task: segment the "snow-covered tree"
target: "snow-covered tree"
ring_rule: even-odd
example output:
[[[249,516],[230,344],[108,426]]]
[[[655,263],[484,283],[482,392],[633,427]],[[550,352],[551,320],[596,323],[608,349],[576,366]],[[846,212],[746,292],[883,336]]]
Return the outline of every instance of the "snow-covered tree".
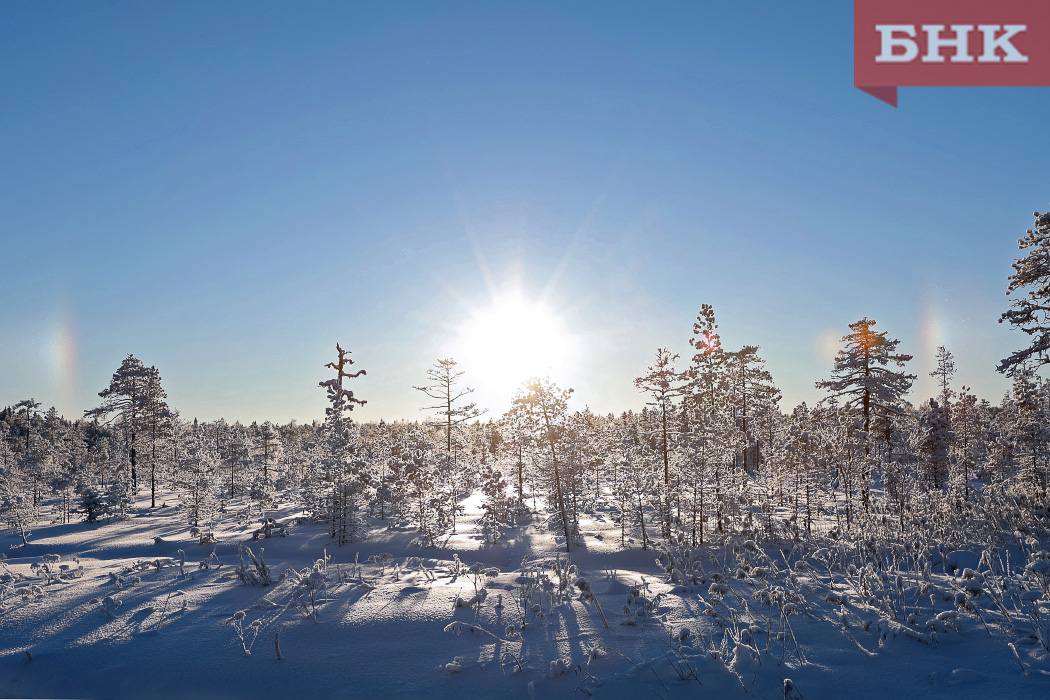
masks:
[[[984,418],[976,395],[970,392],[969,388],[964,386],[960,391],[952,410],[952,426],[955,437],[953,441],[953,454],[951,462],[953,468],[952,489],[965,500],[970,499],[970,481],[975,476],[978,467],[987,457],[989,436],[987,429],[987,422]]]
[[[141,446],[146,445],[151,487],[151,508],[156,506],[157,474],[161,445],[165,435],[164,424],[170,413],[165,401],[166,395],[160,384],[160,375],[155,367],[147,367],[130,353],[111,378],[109,386],[98,394],[103,400],[101,405],[85,412],[85,416],[101,419],[106,424],[114,423],[121,430],[130,464],[130,473],[132,486],[137,488]]]
[[[842,400],[845,409],[859,411],[862,418],[862,428],[866,437],[865,456],[870,455],[874,419],[880,418],[887,422],[894,416],[902,413],[904,404],[903,396],[910,388],[916,376],[892,368],[903,367],[913,356],[895,352],[900,340],[889,340],[887,332],[878,332],[873,329],[876,322],[865,317],[849,326],[852,332],[841,339],[844,346],[836,356],[831,380],[817,380],[815,387],[829,391],[829,397]],[[862,501],[866,511],[870,508],[870,474],[864,473],[860,484]]]
[[[567,417],[567,403],[573,389],[563,390],[548,378],[535,378],[528,381],[513,399],[513,406],[521,408],[529,429],[535,438],[549,449],[554,500],[564,533],[566,552],[571,551],[570,525],[566,508],[558,450],[558,445],[562,438]]]
[[[1046,383],[1031,371],[1015,371],[1011,408],[1008,414],[1011,433],[1020,464],[1040,491],[1043,499],[1047,499],[1050,443],[1050,402]]]
[[[458,364],[454,359],[446,358],[437,361],[427,372],[428,385],[413,387],[437,403],[420,409],[436,411],[437,418],[427,424],[439,428],[444,432],[445,444],[445,458],[443,466],[443,475],[451,500],[451,509],[455,510],[459,495],[459,474],[460,470],[458,444],[455,434],[456,428],[463,423],[481,416],[484,412],[473,402],[461,403],[461,400],[473,393],[473,388],[459,386],[460,379],[465,372],[457,370]],[[455,530],[454,518],[452,524]]]
[[[526,455],[533,442],[533,438],[528,426],[527,408],[523,405],[511,406],[501,419],[502,431],[507,451],[513,463],[515,490],[517,497],[517,507],[519,511],[525,512]]]
[[[356,425],[346,414],[353,410],[355,405],[364,405],[365,401],[355,398],[353,392],[344,386],[344,380],[365,375],[365,369],[352,373],[346,371],[353,362],[337,342],[338,361],[324,365],[338,373],[336,377],[320,382],[319,386],[326,388],[330,406],[326,408],[326,420],[323,428],[326,448],[323,456],[324,480],[328,489],[327,516],[331,523],[332,535],[340,545],[363,537],[363,525],[360,510],[367,498],[371,483]]]
[[[951,380],[956,372],[956,368],[953,354],[943,345],[937,347],[937,368],[929,373],[931,376],[936,378],[941,390],[940,393],[940,402],[941,406],[950,410],[950,403],[954,393],[950,387]]]
[[[926,468],[926,473],[930,486],[938,491],[947,484],[949,476],[949,455],[954,436],[948,411],[946,407],[931,399],[921,418],[923,436],[920,449]]]
[[[1020,291],[1025,293],[1011,301],[1011,308],[1000,316],[999,323],[1006,321],[1030,336],[1032,340],[1028,347],[1017,351],[1001,361],[997,368],[999,372],[1012,375],[1029,367],[1037,367],[1050,362],[1050,268],[1050,212],[1042,213],[1034,212],[1035,223],[1018,242],[1019,249],[1027,253],[1013,262],[1014,274],[1008,276],[1008,296]]]
[[[729,385],[728,392],[740,437],[741,466],[746,474],[755,469],[760,461],[760,454],[757,426],[763,419],[768,423],[770,414],[776,413],[781,391],[774,385],[771,373],[764,368],[765,360],[758,355],[759,346],[746,345],[737,351],[726,352],[726,367]]]
[[[31,534],[32,525],[39,512],[38,506],[34,503],[32,489],[28,479],[21,470],[21,463],[6,441],[0,440],[0,520],[18,532],[24,547],[28,542],[28,538]]]
[[[647,405],[656,406],[660,416],[660,452],[663,470],[663,496],[660,500],[662,533],[665,538],[671,537],[672,507],[671,503],[672,495],[670,468],[670,435],[675,432],[673,423],[669,426],[668,417],[670,413],[673,417],[673,400],[684,393],[684,383],[687,375],[676,370],[675,361],[680,356],[672,353],[666,346],[657,349],[655,361],[647,367],[645,374],[634,379],[635,387],[653,397]]]
[[[188,523],[191,527],[205,529],[211,525],[218,511],[219,505],[220,478],[219,473],[220,463],[213,446],[202,431],[193,432],[183,443],[180,455],[178,477],[179,485],[184,495],[182,503],[185,510]]]
[[[510,501],[506,493],[506,482],[502,472],[496,468],[492,462],[486,462],[482,468],[481,479],[481,491],[483,495],[482,507],[483,511],[480,524],[485,541],[489,543],[496,543],[502,536],[502,528],[509,518],[510,514]]]

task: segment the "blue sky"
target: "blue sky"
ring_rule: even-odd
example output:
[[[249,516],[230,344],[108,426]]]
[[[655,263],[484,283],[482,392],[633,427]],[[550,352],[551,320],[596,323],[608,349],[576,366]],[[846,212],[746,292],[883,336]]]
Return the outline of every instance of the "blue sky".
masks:
[[[1009,385],[993,371],[999,360],[1026,343],[1023,334],[998,324],[1017,240],[1050,200],[1050,88],[902,88],[897,110],[852,87],[852,4],[831,1],[796,4],[757,2],[660,3],[29,3],[0,3],[0,291],[0,406],[31,396],[71,417],[97,404],[97,394],[128,352],[159,368],[172,405],[186,418],[299,421],[323,417],[325,364],[339,341],[369,374],[355,382],[363,420],[419,417],[424,397],[413,389],[436,359],[462,350],[462,325],[497,292],[543,301],[573,337],[574,359],[554,381],[575,388],[574,403],[604,413],[643,405],[632,383],[662,344],[687,356],[692,324],[702,303],[713,303],[726,346],[757,344],[785,397],[782,408],[821,397],[812,382],[829,376],[835,340],[866,315],[914,355],[915,403],[933,394],[934,348],[943,343],[957,356],[958,382],[997,402]],[[478,402],[500,413],[503,399],[479,388]],[[480,380],[464,362],[468,385]]]

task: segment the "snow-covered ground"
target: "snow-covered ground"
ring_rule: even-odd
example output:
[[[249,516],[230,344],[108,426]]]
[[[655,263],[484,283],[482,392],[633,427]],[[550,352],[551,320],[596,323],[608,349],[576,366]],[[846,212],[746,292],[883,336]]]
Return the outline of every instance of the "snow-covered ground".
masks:
[[[288,536],[252,540],[257,524],[224,523],[215,545],[198,545],[178,508],[137,508],[130,520],[97,525],[37,525],[27,548],[11,533],[0,539],[2,588],[0,615],[0,697],[131,698],[269,698],[651,697],[870,698],[919,697],[1050,698],[1049,564],[1040,565],[1043,544],[1031,540],[991,551],[945,552],[934,546],[849,545],[772,549],[741,543],[730,549],[673,549],[657,564],[658,551],[620,547],[619,526],[601,514],[581,523],[582,537],[570,556],[539,514],[522,517],[496,545],[487,545],[474,522],[480,515],[479,499],[470,498],[453,534],[437,548],[421,550],[411,529],[389,529],[378,520],[366,541],[337,547],[322,526],[296,523],[289,509],[269,514],[288,526]],[[272,579],[271,585],[250,585],[242,579],[265,578],[264,565]],[[243,545],[260,559],[257,567]]]

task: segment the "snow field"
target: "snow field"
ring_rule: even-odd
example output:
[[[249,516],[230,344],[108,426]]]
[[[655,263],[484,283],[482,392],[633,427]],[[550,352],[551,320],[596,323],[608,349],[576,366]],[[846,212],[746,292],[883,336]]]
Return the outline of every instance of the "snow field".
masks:
[[[662,550],[618,549],[618,525],[599,517],[581,523],[582,539],[569,557],[538,516],[523,516],[496,545],[485,545],[476,524],[481,499],[467,498],[455,532],[430,550],[411,544],[417,533],[374,522],[368,540],[337,548],[321,525],[290,525],[290,536],[251,540],[256,525],[224,522],[215,545],[198,545],[175,508],[140,509],[126,522],[39,527],[29,548],[14,548],[16,537],[5,536],[0,579],[0,697],[402,697],[662,697],[864,698],[909,697],[1044,697],[1049,690],[1050,555],[1034,537],[982,549],[951,551],[934,543],[828,542],[806,547],[764,547],[750,541],[718,549],[671,546]],[[281,522],[293,522],[295,513],[285,510],[268,514]]]

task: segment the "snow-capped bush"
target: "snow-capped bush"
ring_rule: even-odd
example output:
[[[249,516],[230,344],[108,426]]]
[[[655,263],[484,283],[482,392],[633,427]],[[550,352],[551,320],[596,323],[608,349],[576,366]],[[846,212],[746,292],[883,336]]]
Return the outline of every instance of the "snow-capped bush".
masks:
[[[257,619],[249,624],[247,628],[244,627],[244,622],[246,618],[246,611],[241,610],[235,613],[231,617],[227,619],[225,623],[233,627],[242,646],[242,649],[245,655],[250,655],[253,646],[258,637],[262,627],[262,621]]]
[[[105,596],[101,602],[101,608],[108,618],[112,619],[116,617],[116,610],[121,606],[122,601],[112,596]]]
[[[633,588],[629,591],[623,610],[625,617],[621,624],[630,626],[642,624],[658,610],[659,606],[660,595],[658,594],[654,597],[649,598],[647,585]]]
[[[327,596],[328,586],[328,566],[330,558],[326,551],[323,558],[315,561],[312,568],[305,568],[300,571],[288,569],[287,578],[292,583],[292,601],[299,605],[316,622],[317,603],[319,599]],[[309,601],[309,608],[306,607]]]
[[[242,545],[239,549],[239,565],[234,571],[244,585],[258,585],[267,586],[273,583],[272,574],[263,557],[264,549],[261,549],[257,558],[250,548]],[[245,561],[245,554],[249,558],[250,566]]]

